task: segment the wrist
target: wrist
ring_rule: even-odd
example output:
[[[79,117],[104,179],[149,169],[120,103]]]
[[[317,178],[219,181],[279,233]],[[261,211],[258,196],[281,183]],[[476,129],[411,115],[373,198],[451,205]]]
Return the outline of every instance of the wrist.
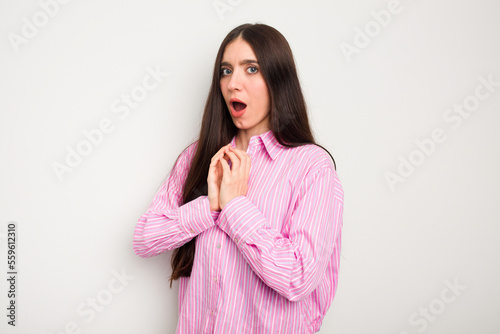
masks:
[[[220,202],[219,204],[221,212],[222,210],[225,206],[226,206],[233,200],[238,197],[240,196],[235,196],[230,199],[224,202]]]

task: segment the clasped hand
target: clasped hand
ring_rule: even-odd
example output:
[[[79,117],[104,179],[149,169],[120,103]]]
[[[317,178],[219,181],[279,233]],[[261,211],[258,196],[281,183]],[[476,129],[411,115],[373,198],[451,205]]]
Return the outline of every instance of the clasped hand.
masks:
[[[247,194],[248,186],[248,181],[251,163],[251,158],[247,153],[228,144],[222,148],[212,157],[207,178],[208,190],[208,197],[211,211],[221,211],[229,201],[236,197]],[[228,161],[231,161],[232,167],[230,168]]]

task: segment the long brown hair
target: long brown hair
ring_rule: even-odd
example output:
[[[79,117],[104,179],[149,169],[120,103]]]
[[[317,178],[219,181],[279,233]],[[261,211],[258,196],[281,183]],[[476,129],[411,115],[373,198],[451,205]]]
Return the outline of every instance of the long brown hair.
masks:
[[[239,37],[246,41],[252,48],[260,65],[261,71],[268,88],[271,106],[269,127],[280,144],[287,147],[295,147],[307,144],[314,144],[323,148],[331,156],[336,170],[335,160],[325,148],[315,142],[309,124],[306,105],[301,89],[291,48],[282,34],[272,27],[264,24],[243,24],[233,29],[225,38],[219,48],[215,62],[212,81],[205,107],[200,130],[197,147],[183,189],[183,204],[203,195],[208,195],[207,179],[210,161],[214,154],[223,146],[229,143],[238,131],[231,118],[220,88],[221,70],[221,62],[226,46]],[[184,276],[189,277],[192,269],[195,253],[196,237],[173,251],[171,263],[173,271],[169,281],[172,287],[172,281]]]

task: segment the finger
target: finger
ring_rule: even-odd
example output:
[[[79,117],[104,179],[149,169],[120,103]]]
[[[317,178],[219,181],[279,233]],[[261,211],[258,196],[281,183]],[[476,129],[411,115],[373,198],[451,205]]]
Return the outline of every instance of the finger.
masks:
[[[219,163],[219,159],[220,159],[222,155],[217,156],[219,157],[214,157],[212,161],[209,166],[209,173],[210,171],[211,170],[217,170],[218,166],[217,166]]]
[[[238,156],[242,162],[245,161],[245,165],[249,165],[247,164],[250,163],[251,157],[244,151],[236,148],[232,148],[231,146],[230,151],[233,152],[238,155]]]
[[[224,158],[227,162],[229,159],[229,157],[227,156],[225,151],[224,151],[217,155],[215,155],[212,159],[212,161],[211,165],[215,165],[216,166],[218,165],[221,158]]]
[[[240,160],[230,149],[226,154],[229,156],[232,163],[236,168],[239,168],[240,164]]]
[[[220,156],[219,160],[223,170],[224,175],[230,175],[231,171],[229,166],[227,162],[221,157]]]
[[[230,167],[228,163],[223,158],[219,158],[222,171],[220,179],[220,185],[221,187],[223,182],[226,183],[230,182],[232,178],[232,172]]]
[[[248,157],[247,153],[242,151],[243,150],[235,149],[236,150],[230,149],[230,152],[234,153],[238,158],[240,161],[240,169],[243,173],[241,174],[244,175],[246,174],[247,164],[248,164],[247,157]]]
[[[220,162],[220,158],[226,153],[223,151],[217,155],[216,154],[213,158],[209,166],[208,178],[213,177],[217,179],[221,176],[222,176],[223,171]]]
[[[229,150],[234,153],[238,153],[238,156],[243,157],[250,157],[246,151],[239,149],[235,147],[229,147]]]
[[[213,158],[219,155],[227,150],[231,145],[232,144],[228,144],[224,146],[223,146],[214,154]]]
[[[211,163],[209,167],[207,179],[207,183],[208,182],[216,181],[220,175],[219,171],[218,173],[219,166],[217,165],[219,161],[218,160],[216,161]]]

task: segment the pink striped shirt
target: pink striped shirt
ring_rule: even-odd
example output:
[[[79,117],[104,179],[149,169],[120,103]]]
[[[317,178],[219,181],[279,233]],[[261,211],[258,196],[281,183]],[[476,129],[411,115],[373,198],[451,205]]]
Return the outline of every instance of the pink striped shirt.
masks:
[[[142,257],[150,257],[180,246],[197,236],[195,257],[191,277],[182,277],[179,281],[179,299],[177,333],[244,333],[248,334],[313,333],[319,331],[323,319],[334,297],[337,286],[343,217],[343,190],[329,154],[318,146],[310,144],[290,149],[280,145],[271,130],[250,139],[247,154],[252,158],[247,195],[234,198],[219,212],[210,211],[208,196],[201,196],[181,206],[182,189],[197,143],[192,144],[182,152],[176,164],[155,196],[147,212],[140,217],[135,229],[133,243],[134,252]],[[236,148],[234,136],[230,144]]]

